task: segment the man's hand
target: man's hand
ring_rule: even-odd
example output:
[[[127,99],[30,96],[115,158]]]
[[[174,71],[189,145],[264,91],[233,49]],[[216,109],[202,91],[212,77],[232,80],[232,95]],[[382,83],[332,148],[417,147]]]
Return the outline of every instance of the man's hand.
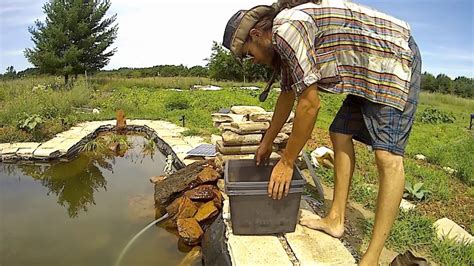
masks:
[[[287,196],[289,192],[292,177],[293,173],[293,164],[288,162],[282,158],[275,166],[273,169],[270,180],[268,188],[268,196],[274,199],[280,199],[284,196]]]
[[[269,145],[262,142],[256,152],[254,158],[257,166],[264,165],[268,160],[272,152],[272,145]]]

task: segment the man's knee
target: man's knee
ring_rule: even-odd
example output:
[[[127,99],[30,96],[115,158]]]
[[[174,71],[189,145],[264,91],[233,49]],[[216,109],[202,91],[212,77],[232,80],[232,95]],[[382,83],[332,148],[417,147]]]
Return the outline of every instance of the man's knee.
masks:
[[[379,170],[382,174],[385,173],[396,173],[398,172],[403,173],[403,157],[399,155],[392,153],[388,151],[380,150],[375,150],[375,155],[377,166]]]
[[[344,144],[349,143],[347,142],[352,142],[352,135],[343,134],[330,131],[330,138],[332,142],[334,147]]]

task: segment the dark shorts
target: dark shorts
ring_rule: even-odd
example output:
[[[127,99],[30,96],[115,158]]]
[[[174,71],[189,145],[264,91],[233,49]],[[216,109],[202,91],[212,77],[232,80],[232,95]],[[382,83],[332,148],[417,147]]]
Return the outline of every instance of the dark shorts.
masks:
[[[421,78],[421,59],[418,47],[413,38],[410,38],[409,43],[410,47],[414,54],[414,60],[412,66],[412,74],[408,98],[403,112],[393,107],[388,106],[371,102],[364,98],[352,95],[347,96],[330,127],[330,132],[352,135],[354,139],[371,146],[375,150],[384,150],[399,155],[403,156],[408,139],[414,120],[414,115],[417,107]]]

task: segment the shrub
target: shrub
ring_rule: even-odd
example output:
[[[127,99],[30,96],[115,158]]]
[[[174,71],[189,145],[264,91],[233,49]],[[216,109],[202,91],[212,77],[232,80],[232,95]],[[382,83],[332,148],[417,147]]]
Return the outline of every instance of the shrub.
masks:
[[[455,121],[455,117],[452,114],[441,111],[435,108],[429,107],[428,107],[419,114],[419,120],[423,123],[435,124],[446,123],[452,123]]]
[[[36,114],[30,115],[23,113],[17,124],[17,128],[20,129],[24,130],[28,132],[32,132],[38,129],[42,126],[43,122],[43,120],[40,116]]]
[[[166,110],[170,111],[177,110],[182,110],[190,108],[190,104],[188,98],[187,98],[182,95],[178,94],[173,94],[175,95],[170,95],[170,97],[168,97],[166,102],[165,105]]]

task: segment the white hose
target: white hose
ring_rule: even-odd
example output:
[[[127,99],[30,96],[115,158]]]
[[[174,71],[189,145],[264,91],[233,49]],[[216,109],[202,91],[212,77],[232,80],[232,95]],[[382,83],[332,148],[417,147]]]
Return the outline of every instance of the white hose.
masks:
[[[167,218],[168,218],[169,214],[167,213],[158,219],[152,222],[135,235],[127,244],[120,254],[115,264],[115,266],[120,266],[122,260],[124,256],[130,247],[137,238],[144,232],[149,228],[157,223],[158,223]]]

